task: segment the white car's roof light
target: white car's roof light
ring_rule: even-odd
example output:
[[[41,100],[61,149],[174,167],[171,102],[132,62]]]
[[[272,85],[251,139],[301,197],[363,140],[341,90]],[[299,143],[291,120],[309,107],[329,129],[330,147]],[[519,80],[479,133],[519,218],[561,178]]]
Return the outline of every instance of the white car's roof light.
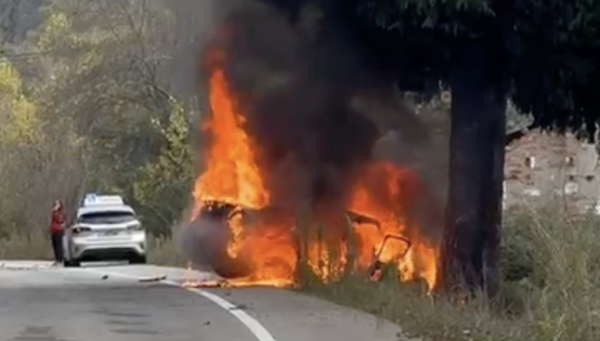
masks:
[[[105,195],[87,194],[84,199],[82,207],[98,206],[115,205],[124,205],[124,201],[122,197],[118,195]]]

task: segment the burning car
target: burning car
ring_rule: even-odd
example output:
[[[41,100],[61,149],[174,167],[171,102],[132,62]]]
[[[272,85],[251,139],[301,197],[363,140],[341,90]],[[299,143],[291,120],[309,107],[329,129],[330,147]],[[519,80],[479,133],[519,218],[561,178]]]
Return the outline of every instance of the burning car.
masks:
[[[376,278],[382,264],[397,264],[399,277],[403,280],[422,279],[432,288],[437,270],[437,247],[435,241],[425,234],[420,219],[412,218],[413,206],[427,195],[420,178],[415,171],[389,161],[373,159],[370,155],[373,141],[377,139],[377,131],[371,126],[365,131],[368,120],[347,107],[344,96],[326,93],[322,87],[304,86],[304,72],[271,92],[253,92],[249,82],[235,78],[245,73],[236,72],[236,62],[242,63],[245,59],[235,60],[249,44],[236,44],[236,36],[245,34],[232,21],[222,32],[203,58],[209,92],[210,114],[202,117],[201,130],[206,139],[202,150],[203,170],[196,179],[193,195],[194,201],[184,240],[184,249],[196,264],[208,266],[234,286],[255,285],[288,286],[300,283],[303,275],[313,275],[324,281],[331,281],[348,272],[363,272]],[[318,102],[321,107],[306,105]],[[435,209],[419,204],[431,211]]]
[[[226,280],[226,285],[256,285],[289,286],[301,281],[300,264],[306,264],[310,271],[324,281],[333,280],[347,271],[362,271],[375,281],[380,279],[382,265],[403,259],[410,249],[411,243],[407,238],[396,234],[385,234],[369,258],[360,250],[365,247],[364,238],[360,238],[362,229],[381,232],[381,225],[376,219],[350,211],[345,212],[344,219],[348,232],[333,245],[326,242],[326,237],[316,231],[278,228],[275,232],[268,224],[268,220],[282,222],[284,217],[290,217],[285,211],[275,207],[259,210],[255,210],[226,203],[213,201],[205,203],[202,207],[195,222],[190,225],[186,241],[194,246],[188,249],[187,254],[194,263],[206,266]]]

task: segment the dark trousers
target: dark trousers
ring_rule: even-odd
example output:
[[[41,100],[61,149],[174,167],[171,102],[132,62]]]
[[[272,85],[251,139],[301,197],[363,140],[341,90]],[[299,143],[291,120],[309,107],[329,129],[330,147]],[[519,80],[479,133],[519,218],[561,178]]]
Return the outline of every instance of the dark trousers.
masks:
[[[56,262],[62,262],[63,260],[63,233],[62,231],[60,232],[52,232],[51,237],[51,241],[55,259]]]

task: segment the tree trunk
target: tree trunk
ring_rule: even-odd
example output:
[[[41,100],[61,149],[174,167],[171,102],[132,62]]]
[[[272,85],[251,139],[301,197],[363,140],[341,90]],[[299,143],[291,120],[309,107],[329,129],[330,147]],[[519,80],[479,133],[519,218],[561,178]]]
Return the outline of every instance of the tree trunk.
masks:
[[[496,77],[492,77],[491,64],[487,62],[493,60],[484,46],[478,45],[464,48],[451,78],[452,98],[451,134],[450,143],[449,187],[446,214],[446,218],[440,254],[440,268],[438,282],[443,289],[453,292],[470,293],[482,289],[493,295],[497,290],[500,278],[498,264],[502,206],[502,188],[504,165],[505,115],[507,95],[503,82]]]

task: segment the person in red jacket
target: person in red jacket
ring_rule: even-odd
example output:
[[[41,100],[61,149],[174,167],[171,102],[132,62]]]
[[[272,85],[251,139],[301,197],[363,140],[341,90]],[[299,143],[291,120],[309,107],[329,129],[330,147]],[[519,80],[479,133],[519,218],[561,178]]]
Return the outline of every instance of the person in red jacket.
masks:
[[[66,213],[62,203],[60,200],[56,200],[53,207],[51,224],[50,227],[51,237],[51,241],[55,259],[55,266],[63,262],[63,245],[62,241],[66,222]]]

